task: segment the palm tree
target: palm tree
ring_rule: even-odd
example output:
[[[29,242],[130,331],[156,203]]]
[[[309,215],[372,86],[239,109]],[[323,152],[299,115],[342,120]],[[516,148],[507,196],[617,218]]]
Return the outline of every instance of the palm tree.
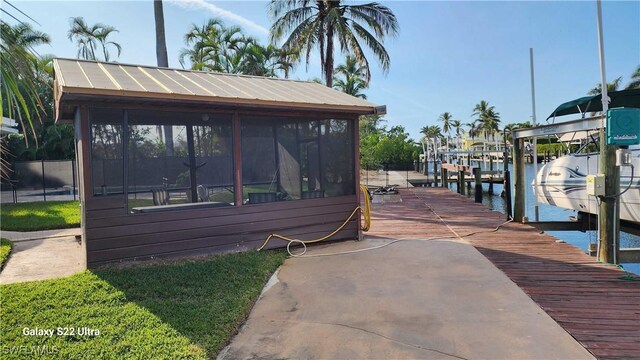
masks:
[[[339,65],[335,70],[335,74],[344,76],[344,79],[334,76],[334,88],[350,95],[364,99],[368,98],[365,94],[361,93],[361,90],[368,88],[368,83],[365,79],[368,70],[366,65],[360,64],[356,61],[355,57],[347,56],[344,64]]]
[[[68,38],[71,42],[75,40],[78,50],[77,57],[89,60],[100,60],[96,53],[98,47],[102,47],[103,60],[108,62],[110,58],[108,47],[112,46],[116,48],[118,56],[119,57],[121,53],[121,45],[113,41],[108,41],[107,38],[113,33],[118,31],[114,27],[99,23],[89,26],[82,17],[72,17],[70,20],[70,28],[68,32]]]
[[[477,121],[472,121],[474,122],[466,123],[465,122],[465,126],[469,127],[468,133],[472,140],[473,141],[478,134],[479,130]]]
[[[169,67],[166,43],[162,0],[154,0],[154,13],[156,37],[156,45],[157,65],[160,67]],[[165,152],[167,156],[174,156],[173,130],[172,126],[164,126],[162,127],[158,126],[158,132],[164,131]]]
[[[507,142],[512,140],[512,134],[513,130],[520,128],[521,128],[523,123],[511,123],[506,125],[505,126],[504,128],[505,132]]]
[[[33,48],[38,45],[51,43],[48,34],[33,30],[31,26],[25,23],[20,23],[13,26],[0,19],[0,32],[2,36],[0,43],[0,118],[6,117],[17,120],[25,134],[32,134],[37,146],[37,135],[34,125],[34,120],[40,120],[45,110],[42,99],[39,95],[39,90],[48,84],[41,81],[37,65],[38,61]],[[0,139],[0,178],[5,179],[9,178],[9,171],[7,156],[9,151],[5,144],[4,137]],[[24,136],[25,142],[28,146],[28,136]]]
[[[438,138],[442,136],[442,132],[440,127],[436,125],[432,125],[430,126],[426,126],[422,127],[420,132],[427,138]]]
[[[213,54],[216,61],[223,72],[232,73],[243,73],[243,61],[245,60],[245,56],[252,50],[255,45],[259,45],[257,39],[244,34],[241,27],[238,26],[224,27],[220,38],[220,48],[219,53]]]
[[[607,92],[610,92],[617,91],[620,86],[622,78],[623,77],[618,77],[610,83],[607,83]],[[602,90],[602,85],[598,84],[595,88],[591,89],[588,93],[590,95],[597,95],[601,94]]]
[[[631,76],[631,82],[627,85],[626,90],[636,89],[640,89],[640,65],[638,65],[634,72]]]
[[[482,100],[477,104],[476,104],[473,110],[472,116],[476,117],[475,121],[480,123],[483,121],[482,119],[484,115],[488,110],[489,109],[494,107],[490,106],[488,102],[484,100]]]
[[[388,121],[382,117],[382,115],[373,114],[371,115],[364,115],[359,117],[359,126],[362,133],[366,134],[375,133],[379,132],[382,128],[380,127],[380,123]],[[321,79],[319,83],[322,83]]]
[[[451,126],[456,132],[456,150],[459,150],[460,130],[462,126],[462,124],[460,120],[454,120],[451,122]]]
[[[341,0],[272,0],[270,6],[271,15],[275,20],[271,28],[271,38],[273,42],[286,38],[281,48],[288,49],[302,49],[306,55],[306,64],[309,65],[310,54],[313,49],[319,48],[321,69],[328,87],[332,87],[333,83],[334,61],[334,51],[337,44],[341,52],[353,54],[358,63],[365,65],[367,69],[365,80],[370,81],[369,64],[361,44],[365,44],[378,60],[384,71],[388,71],[390,64],[390,58],[383,44],[386,36],[396,36],[398,31],[398,24],[395,14],[388,8],[375,2],[361,5],[344,4]]]
[[[193,24],[191,28],[184,38],[188,48],[181,50],[179,57],[180,64],[185,67],[185,58],[189,60],[190,65],[193,70],[224,72],[229,73],[242,73],[243,68],[252,68],[258,64],[244,64],[245,56],[251,55],[260,57],[261,50],[253,47],[258,44],[257,40],[244,35],[241,28],[237,26],[226,27],[222,21],[218,19],[210,19],[206,24],[199,26]]]
[[[169,67],[168,59],[165,34],[165,30],[163,9],[163,5],[162,0],[154,0],[154,16],[155,20],[156,40],[156,45],[157,65],[160,67]]]
[[[475,121],[477,128],[478,132],[482,131],[484,135],[485,139],[487,139],[489,134],[496,126],[498,122],[499,124],[499,114],[495,112],[494,106],[489,105],[488,101],[482,100],[477,104],[476,104],[473,110],[472,116],[476,117]],[[496,123],[495,119],[496,114],[498,118]]]
[[[447,112],[444,113],[442,113],[437,120],[443,123],[443,127],[442,128],[443,132],[447,134],[447,148],[448,150],[450,145],[449,143],[450,133],[451,127],[452,117],[451,113]]]
[[[208,22],[200,27],[194,24],[184,37],[185,42],[189,48],[182,49],[179,56],[179,62],[185,68],[185,57],[189,60],[191,70],[197,70],[204,71],[208,70],[213,71],[219,71],[223,70],[217,65],[218,56],[222,51],[222,33],[224,30],[224,24],[218,19],[210,19]]]
[[[430,126],[426,126],[422,127],[420,132],[424,135],[424,137],[422,141],[424,144],[426,139],[433,139],[434,141],[434,147],[437,146],[435,140],[442,137],[442,133],[440,127],[436,125],[432,125]]]
[[[491,135],[493,140],[495,140],[495,132],[499,132],[500,114],[494,110],[493,106],[487,110],[484,116],[483,127],[484,132],[485,130],[485,138],[489,134]]]
[[[39,119],[44,108],[38,93],[38,77],[36,63],[37,58],[33,49],[36,46],[51,43],[48,34],[33,30],[31,26],[25,23],[21,23],[13,26],[0,20],[0,31],[2,35],[0,46],[1,87],[0,108],[0,117],[4,116],[17,119],[24,132],[28,129],[36,136],[33,123],[33,119]]]
[[[291,48],[287,49],[281,48],[280,53],[279,68],[283,71],[285,79],[288,79],[291,71],[295,68],[295,64],[299,61],[300,49],[296,48]]]
[[[276,71],[280,68],[280,49],[271,44],[265,47],[255,43],[250,43],[247,47],[243,48],[242,52],[237,54],[239,57],[239,63],[236,67],[237,72],[240,73],[250,75],[270,77],[277,77]]]

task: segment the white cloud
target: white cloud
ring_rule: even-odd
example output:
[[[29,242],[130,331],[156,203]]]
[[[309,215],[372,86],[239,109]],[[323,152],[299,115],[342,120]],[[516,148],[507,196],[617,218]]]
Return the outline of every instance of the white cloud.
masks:
[[[221,8],[204,0],[169,0],[168,2],[176,5],[184,9],[192,10],[196,10],[200,9],[205,10],[217,17],[219,17],[236,22],[261,33],[265,35],[269,35],[269,30],[262,26],[250,20],[230,11]]]

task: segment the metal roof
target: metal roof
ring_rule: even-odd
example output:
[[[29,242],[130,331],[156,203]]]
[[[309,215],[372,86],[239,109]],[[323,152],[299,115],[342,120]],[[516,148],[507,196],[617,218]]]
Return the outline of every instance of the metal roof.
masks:
[[[56,82],[55,86],[57,113],[65,101],[72,101],[81,98],[117,98],[124,101],[128,98],[184,102],[200,102],[210,105],[243,106],[332,111],[350,112],[360,114],[386,114],[386,107],[377,105],[316,83],[312,82],[220,73],[194,71],[82,60],[56,58],[53,62]]]

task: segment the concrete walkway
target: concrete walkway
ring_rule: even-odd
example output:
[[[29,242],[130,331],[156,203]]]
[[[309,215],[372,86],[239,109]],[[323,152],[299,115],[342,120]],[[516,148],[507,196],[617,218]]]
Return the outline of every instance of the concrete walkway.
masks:
[[[556,323],[517,286],[472,246],[463,241],[425,240],[399,242],[381,249],[346,255],[310,258],[291,258],[287,260],[253,309],[244,327],[220,355],[219,359],[244,359],[248,358],[285,359],[417,358],[424,359],[592,359],[591,355]],[[352,241],[310,248],[309,254],[346,251],[383,244],[390,239],[369,238],[360,242]]]
[[[19,232],[1,231],[0,236],[13,241],[13,249],[10,257],[0,275],[0,283],[10,283],[57,278],[71,275],[84,270],[84,257],[80,243],[74,236],[81,233],[80,229],[71,229],[30,232]]]
[[[7,231],[0,231],[0,237],[8,239],[14,242],[20,241],[42,239],[47,238],[66,237],[80,235],[82,234],[81,228],[71,228],[67,229],[50,230],[38,231],[27,232]]]

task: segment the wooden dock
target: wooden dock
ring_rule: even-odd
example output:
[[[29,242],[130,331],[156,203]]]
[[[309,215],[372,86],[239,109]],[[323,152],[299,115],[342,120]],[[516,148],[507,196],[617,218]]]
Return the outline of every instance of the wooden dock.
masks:
[[[462,236],[474,232],[482,232],[465,238],[527,294],[561,326],[598,359],[640,359],[640,281],[624,280],[625,273],[616,267],[599,263],[592,257],[572,245],[556,242],[556,238],[523,224],[510,223],[503,226],[496,232],[487,232],[505,222],[505,215],[492,211],[470,199],[442,188],[412,188],[400,190],[403,202],[374,206],[372,213],[372,227],[368,234],[374,236],[400,238],[424,238],[457,234]]]

